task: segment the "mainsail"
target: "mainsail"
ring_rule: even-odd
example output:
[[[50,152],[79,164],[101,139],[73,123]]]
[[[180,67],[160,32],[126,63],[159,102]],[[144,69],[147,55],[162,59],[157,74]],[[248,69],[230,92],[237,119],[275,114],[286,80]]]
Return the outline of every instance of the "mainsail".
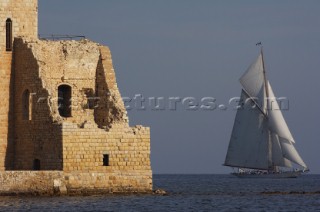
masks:
[[[225,162],[225,165],[229,166],[238,167],[261,169],[268,169],[268,147],[267,143],[269,135],[268,134],[268,127],[265,116],[255,107],[253,107],[253,103],[248,95],[242,90],[241,98],[239,104],[240,108],[238,110],[236,116],[232,133],[227,154]]]
[[[239,105],[239,109],[237,112],[228,149],[227,155],[225,161],[226,166],[256,169],[262,169],[267,170],[274,167],[286,167],[291,168],[293,163],[301,166],[305,169],[308,168],[293,145],[295,143],[292,135],[284,119],[278,103],[270,84],[266,79],[264,69],[262,50],[261,53],[254,63],[248,69],[240,79],[240,82],[243,88]]]

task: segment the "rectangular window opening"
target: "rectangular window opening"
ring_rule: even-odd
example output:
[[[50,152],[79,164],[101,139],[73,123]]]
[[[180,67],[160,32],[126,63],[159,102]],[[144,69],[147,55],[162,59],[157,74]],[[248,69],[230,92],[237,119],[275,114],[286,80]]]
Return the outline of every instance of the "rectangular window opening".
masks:
[[[109,166],[109,155],[108,154],[104,154],[103,157],[103,166]]]

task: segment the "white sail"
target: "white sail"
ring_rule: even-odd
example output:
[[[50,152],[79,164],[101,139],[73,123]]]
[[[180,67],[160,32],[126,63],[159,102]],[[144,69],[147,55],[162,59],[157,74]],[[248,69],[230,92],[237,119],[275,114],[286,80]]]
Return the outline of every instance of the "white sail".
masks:
[[[307,168],[307,166],[302,159],[297,151],[293,145],[293,143],[283,138],[279,137],[279,140],[281,147],[283,155],[283,157],[305,168]]]
[[[268,110],[269,126],[271,131],[272,131],[280,137],[288,140],[294,143],[294,140],[292,135],[285,121],[279,106],[278,102],[277,102],[273,91],[269,82],[268,83],[269,96],[268,101]]]
[[[260,54],[254,63],[251,64],[251,65],[239,80],[244,89],[250,96],[250,97],[254,98],[256,102],[263,111],[265,111],[265,89],[263,66],[262,54]]]
[[[273,91],[269,82],[268,83],[269,94],[268,107],[268,117],[269,127],[273,134],[275,134],[278,138],[279,143],[280,143],[282,154],[283,157],[303,167],[307,168],[306,164],[304,162],[298,153],[293,145],[295,143],[292,135],[285,121],[279,106],[278,102],[277,102]]]
[[[260,169],[268,169],[268,136],[268,127],[266,119],[264,115],[256,108],[252,108],[252,101],[245,101],[250,97],[243,91],[242,91],[240,103],[244,108],[238,110],[236,116],[225,162],[225,165],[235,167],[253,168]]]
[[[277,135],[273,133],[271,133],[272,149],[272,165],[275,166],[286,167],[291,168],[292,166],[291,162],[287,159],[283,157],[283,154],[281,146],[279,139]]]

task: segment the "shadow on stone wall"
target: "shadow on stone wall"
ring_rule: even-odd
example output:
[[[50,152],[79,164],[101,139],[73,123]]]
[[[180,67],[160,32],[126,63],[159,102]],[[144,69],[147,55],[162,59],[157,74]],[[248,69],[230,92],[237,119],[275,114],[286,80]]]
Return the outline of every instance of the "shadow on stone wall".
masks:
[[[128,119],[126,115],[126,110],[120,94],[116,84],[116,80],[111,61],[111,56],[109,51],[107,47],[100,47],[100,56],[97,67],[96,74],[96,94],[97,100],[94,112],[95,121],[101,129],[102,128],[108,129],[115,123],[127,123]]]
[[[61,123],[56,122],[53,118],[51,110],[50,99],[48,91],[44,87],[39,75],[39,67],[38,62],[28,44],[23,42],[23,39],[18,38],[14,42],[14,50],[13,61],[10,84],[10,101],[9,124],[9,130],[8,145],[5,160],[6,170],[33,170],[37,169],[44,170],[63,170],[63,164],[62,131]],[[22,109],[23,105],[21,96],[26,88],[32,93],[31,108],[32,113],[31,120],[23,120],[22,115]],[[35,160],[40,161],[40,167],[35,167]]]
[[[15,149],[14,142],[14,116],[13,118],[14,112],[14,59],[13,61],[14,56],[14,52],[12,53],[11,68],[10,78],[9,91],[9,103],[8,122],[8,131],[7,144],[7,148],[5,156],[5,163],[4,161],[5,166],[5,170],[13,170],[14,166],[14,147]]]
[[[95,121],[99,128],[108,128],[111,123],[112,119],[111,121],[109,117],[108,104],[108,96],[109,94],[106,88],[107,87],[106,82],[105,73],[103,67],[101,56],[100,56],[97,67],[96,74],[96,100],[95,104],[94,115]]]

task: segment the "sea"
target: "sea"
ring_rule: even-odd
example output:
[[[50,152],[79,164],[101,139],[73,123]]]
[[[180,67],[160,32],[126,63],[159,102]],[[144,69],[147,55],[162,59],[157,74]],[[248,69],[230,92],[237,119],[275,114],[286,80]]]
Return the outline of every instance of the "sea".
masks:
[[[320,175],[310,175],[312,174],[290,179],[242,179],[229,175],[154,175],[154,189],[160,188],[166,190],[168,194],[164,196],[158,195],[108,195],[84,196],[50,197],[0,197],[0,210],[3,211],[127,211],[229,211],[227,212],[237,211],[320,211]]]

